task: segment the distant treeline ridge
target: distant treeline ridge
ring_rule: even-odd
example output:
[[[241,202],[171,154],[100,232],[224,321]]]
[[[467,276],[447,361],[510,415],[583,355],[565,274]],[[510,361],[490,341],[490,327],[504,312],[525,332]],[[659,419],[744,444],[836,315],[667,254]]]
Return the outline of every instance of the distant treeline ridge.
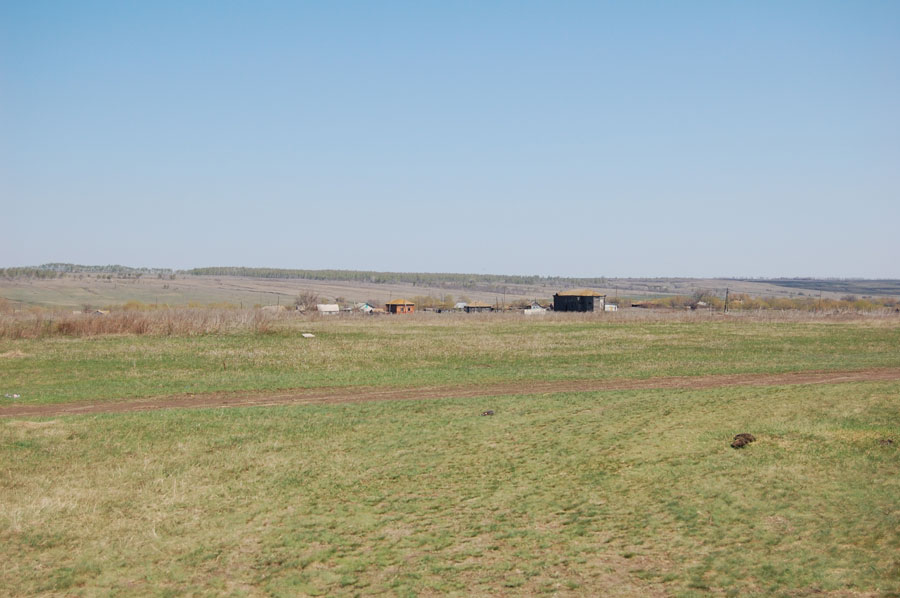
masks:
[[[56,278],[68,274],[112,274],[120,276],[129,277],[144,275],[173,274],[174,270],[166,268],[138,268],[119,265],[84,265],[64,263],[48,263],[37,266],[2,268],[0,272],[0,277],[9,278]]]
[[[464,287],[486,284],[516,284],[531,285],[554,284],[578,284],[588,286],[602,286],[608,282],[604,277],[590,278],[545,277],[534,275],[511,275],[452,273],[411,273],[344,270],[319,270],[231,267],[205,267],[184,271],[183,274],[210,276],[237,276],[257,278],[274,278],[361,282],[381,284],[401,283],[439,286],[443,284]]]

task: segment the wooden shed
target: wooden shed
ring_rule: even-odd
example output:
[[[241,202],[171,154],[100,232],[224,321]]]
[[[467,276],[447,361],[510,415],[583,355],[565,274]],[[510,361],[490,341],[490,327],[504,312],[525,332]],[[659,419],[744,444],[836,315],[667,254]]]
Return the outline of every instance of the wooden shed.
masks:
[[[554,311],[565,312],[582,312],[603,311],[605,307],[605,303],[606,295],[597,292],[589,289],[573,289],[560,292],[554,295],[554,303],[553,307]]]
[[[393,314],[405,314],[414,313],[415,309],[415,304],[404,299],[397,299],[386,303],[386,312]]]
[[[493,306],[489,304],[482,302],[478,301],[469,302],[463,309],[467,313],[478,312],[482,312],[486,311],[489,312],[493,310]]]

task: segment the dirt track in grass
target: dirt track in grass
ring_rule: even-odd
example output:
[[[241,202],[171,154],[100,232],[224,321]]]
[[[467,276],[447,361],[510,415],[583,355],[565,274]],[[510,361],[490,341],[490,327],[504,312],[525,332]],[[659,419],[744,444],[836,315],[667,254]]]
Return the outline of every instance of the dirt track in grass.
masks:
[[[0,407],[0,417],[48,417],[87,414],[124,413],[179,408],[217,408],[285,405],[330,404],[391,400],[430,400],[446,398],[468,398],[493,396],[622,390],[683,389],[691,390],[727,387],[823,384],[900,380],[900,368],[874,368],[854,371],[806,371],[775,374],[740,374],[600,380],[524,381],[458,386],[434,386],[393,388],[357,387],[338,387],[260,392],[249,391],[178,395],[159,397],[41,405],[14,405]]]

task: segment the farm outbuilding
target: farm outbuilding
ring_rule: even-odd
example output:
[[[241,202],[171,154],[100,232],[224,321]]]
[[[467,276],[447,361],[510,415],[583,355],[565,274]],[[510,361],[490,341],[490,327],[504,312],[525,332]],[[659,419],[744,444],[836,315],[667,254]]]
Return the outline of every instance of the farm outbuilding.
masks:
[[[603,311],[605,307],[605,303],[606,295],[597,292],[589,289],[572,289],[555,294],[553,307],[554,311],[567,312],[582,312]]]
[[[415,309],[415,303],[402,299],[396,299],[387,303],[386,304],[386,312],[393,314],[407,314],[414,313]]]
[[[539,303],[535,301],[531,303],[530,307],[523,310],[523,313],[527,315],[542,314],[546,313],[547,309]]]
[[[328,315],[335,315],[340,313],[340,308],[338,304],[317,304],[316,307],[318,313]]]
[[[469,303],[463,308],[466,313],[479,312],[489,312],[493,310],[493,306],[489,304],[482,302],[478,301],[474,301]]]

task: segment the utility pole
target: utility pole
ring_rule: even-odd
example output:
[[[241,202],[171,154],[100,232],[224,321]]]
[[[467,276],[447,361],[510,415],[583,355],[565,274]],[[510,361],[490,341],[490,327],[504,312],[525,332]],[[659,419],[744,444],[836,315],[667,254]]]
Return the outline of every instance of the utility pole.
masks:
[[[728,313],[728,304],[729,292],[729,288],[726,288],[725,299],[724,309],[724,313]]]

